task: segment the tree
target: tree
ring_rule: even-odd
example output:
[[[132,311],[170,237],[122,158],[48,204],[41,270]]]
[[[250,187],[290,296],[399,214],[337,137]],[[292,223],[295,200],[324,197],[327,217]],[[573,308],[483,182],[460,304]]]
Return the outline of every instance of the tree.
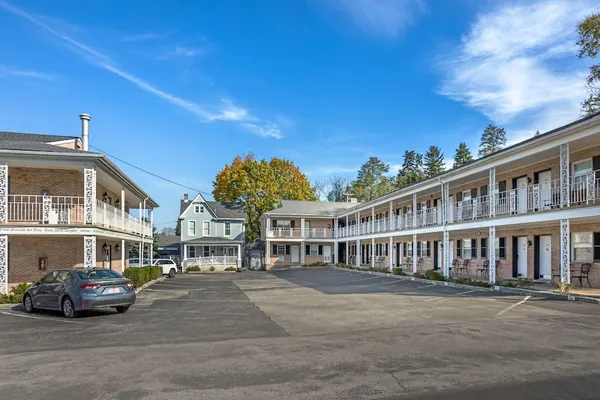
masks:
[[[315,186],[320,199],[325,199],[331,202],[342,202],[346,200],[346,195],[350,189],[351,182],[350,178],[340,175],[335,174],[325,181],[317,182]]]
[[[493,125],[489,124],[482,133],[481,137],[481,141],[479,147],[479,157],[483,157],[502,149],[506,144],[506,133],[504,128],[499,128]]]
[[[537,130],[536,129],[535,136],[539,136],[540,134],[540,132],[541,131]]]
[[[453,168],[460,167],[469,163],[473,161],[473,158],[470,151],[467,146],[465,142],[461,142],[455,152],[454,159]]]
[[[577,44],[579,47],[579,58],[588,57],[595,60],[600,51],[600,13],[595,13],[585,18],[577,27],[579,37]],[[590,72],[586,80],[586,83],[590,94],[588,98],[582,102],[582,114],[586,117],[600,112],[600,64],[593,64],[590,68]]]
[[[405,150],[403,164],[398,173],[397,178],[397,186],[400,188],[407,186],[413,183],[418,182],[425,179],[425,175],[423,171],[423,159],[422,155],[412,150],[411,151]]]
[[[430,178],[441,173],[445,171],[444,156],[439,147],[432,145],[425,154],[423,163],[424,167],[423,169],[426,178]]]
[[[389,171],[389,166],[376,157],[370,157],[368,161],[362,165],[358,172],[357,178],[351,183],[351,190],[353,195],[360,201],[368,201],[387,193],[393,189],[392,181],[386,175]]]
[[[178,218],[177,223],[175,230],[175,235],[177,236],[181,236],[181,219],[179,219]]]
[[[216,201],[239,204],[247,215],[245,238],[247,242],[252,242],[260,237],[260,215],[277,207],[281,200],[316,200],[315,191],[306,177],[293,162],[277,158],[257,160],[254,154],[249,154],[242,157],[237,155],[231,164],[226,165],[222,170],[218,172],[213,183],[213,196]]]

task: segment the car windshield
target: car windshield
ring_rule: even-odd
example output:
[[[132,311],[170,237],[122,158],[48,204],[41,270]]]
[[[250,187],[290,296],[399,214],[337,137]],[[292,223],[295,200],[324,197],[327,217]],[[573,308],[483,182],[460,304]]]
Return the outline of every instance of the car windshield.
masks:
[[[101,270],[79,271],[77,273],[80,278],[85,280],[92,279],[104,279],[123,278],[123,276],[113,270],[103,269]]]

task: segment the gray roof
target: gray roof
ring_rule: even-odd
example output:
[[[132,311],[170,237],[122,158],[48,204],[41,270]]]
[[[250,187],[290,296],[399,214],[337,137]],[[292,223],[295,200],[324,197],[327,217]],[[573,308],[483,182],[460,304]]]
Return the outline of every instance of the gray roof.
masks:
[[[206,201],[206,203],[216,214],[217,218],[228,219],[228,218],[235,219],[246,219],[246,214],[243,208],[240,204],[232,203],[223,203],[211,201]],[[180,206],[180,216],[193,201],[191,200],[186,201],[181,199]]]
[[[161,246],[166,246],[174,244],[179,244],[180,238],[179,236],[158,234],[158,245]]]
[[[56,135],[35,134],[11,132],[0,132],[0,149],[7,150],[41,151],[46,152],[69,153],[77,152],[81,154],[80,150],[71,149],[49,144],[47,143],[77,139],[77,137]]]
[[[279,208],[270,211],[264,214],[267,215],[308,215],[315,216],[332,217],[338,213],[342,212],[355,206],[357,206],[357,203],[349,202],[331,202],[309,201],[287,200],[282,200]]]
[[[223,237],[208,236],[204,237],[200,237],[181,242],[187,244],[221,244],[225,245],[232,244],[238,244],[242,243],[243,245],[243,240],[239,241],[236,241],[231,238],[227,237],[227,238]]]

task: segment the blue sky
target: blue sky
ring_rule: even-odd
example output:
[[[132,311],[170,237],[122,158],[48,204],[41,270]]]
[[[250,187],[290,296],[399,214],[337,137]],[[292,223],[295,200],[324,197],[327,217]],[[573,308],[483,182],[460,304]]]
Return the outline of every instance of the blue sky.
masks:
[[[210,192],[215,174],[237,154],[252,152],[265,159],[274,156],[291,159],[314,181],[339,173],[354,176],[358,167],[374,154],[391,165],[395,173],[406,148],[424,152],[429,145],[439,145],[450,160],[459,141],[466,141],[475,154],[481,130],[490,122],[506,128],[510,144],[578,118],[588,64],[576,58],[575,25],[586,15],[600,8],[591,0],[512,1],[444,0],[295,0],[113,1],[27,0],[0,3],[0,110],[0,130],[75,135],[80,133],[79,113],[91,113],[90,144],[118,157],[189,186]],[[125,165],[119,165],[162,205],[154,217],[159,229],[177,218],[179,200],[187,190],[155,179]]]

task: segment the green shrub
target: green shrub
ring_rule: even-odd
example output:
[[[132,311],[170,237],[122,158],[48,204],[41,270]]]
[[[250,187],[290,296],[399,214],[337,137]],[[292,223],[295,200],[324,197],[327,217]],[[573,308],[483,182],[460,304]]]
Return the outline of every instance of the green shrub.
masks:
[[[213,272],[214,270],[215,272],[215,267],[214,266],[210,266],[209,271]]]
[[[524,287],[522,288],[531,287],[535,284],[534,283],[532,280],[526,278],[519,278],[517,284],[518,287]]]
[[[201,271],[201,268],[198,266],[191,266],[186,268],[186,271],[191,272],[197,272]]]
[[[31,285],[30,283],[21,283],[11,289],[10,294],[6,295],[0,295],[0,304],[18,304],[22,303],[24,295],[26,291]]]
[[[515,287],[517,286],[514,282],[510,281],[506,280],[508,281],[501,281],[496,283],[497,286],[510,287]]]
[[[160,278],[162,275],[162,266],[146,266],[142,267],[132,267],[125,269],[124,276],[129,279],[133,282],[135,287],[139,287],[150,281]]]
[[[235,271],[236,271],[236,268],[231,266],[227,267],[223,270],[228,272]]]
[[[405,275],[404,270],[403,272],[402,268],[395,267],[394,269],[393,267],[392,273],[395,275]]]
[[[446,279],[442,274],[437,271],[433,270],[427,270],[426,272],[425,270],[424,277],[427,279],[435,281],[446,281]]]

